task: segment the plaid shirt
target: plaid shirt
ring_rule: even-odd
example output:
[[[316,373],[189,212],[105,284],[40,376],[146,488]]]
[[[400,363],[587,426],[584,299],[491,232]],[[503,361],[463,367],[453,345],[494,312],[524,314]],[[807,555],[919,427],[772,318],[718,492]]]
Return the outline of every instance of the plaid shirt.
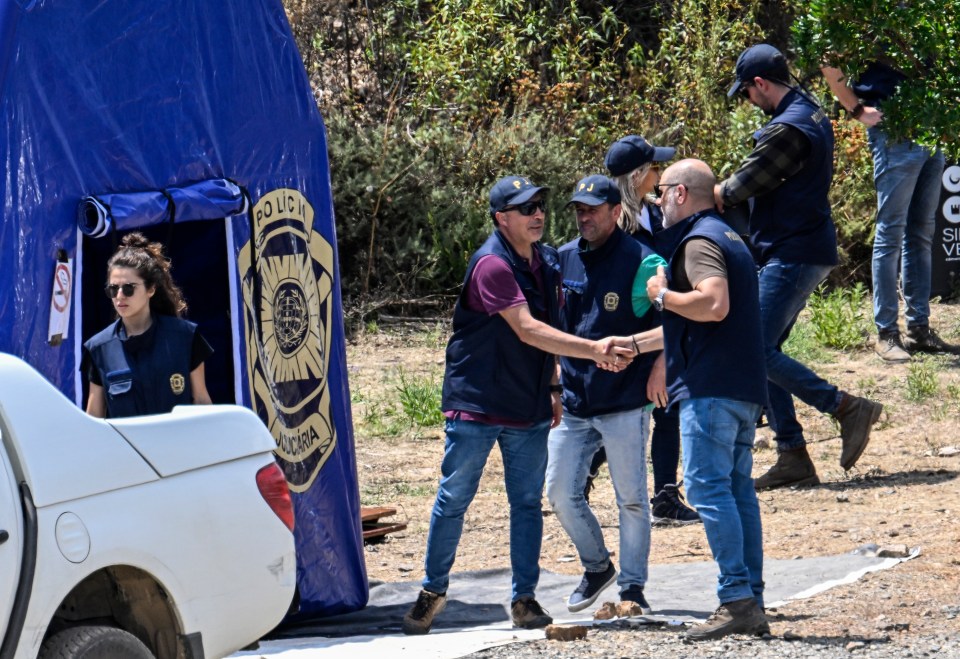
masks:
[[[765,130],[757,142],[753,150],[737,171],[720,184],[723,206],[732,206],[743,202],[752,197],[756,197],[771,192],[781,185],[784,180],[800,171],[810,154],[811,149],[808,139],[798,128],[782,123],[777,123]]]

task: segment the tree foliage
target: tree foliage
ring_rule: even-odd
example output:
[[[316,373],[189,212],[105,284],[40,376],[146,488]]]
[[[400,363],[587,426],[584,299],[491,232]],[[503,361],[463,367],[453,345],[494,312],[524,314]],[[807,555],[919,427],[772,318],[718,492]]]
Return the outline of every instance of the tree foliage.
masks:
[[[521,173],[550,188],[546,240],[557,245],[576,235],[573,215],[563,206],[575,182],[585,174],[603,171],[603,154],[612,141],[632,132],[678,148],[678,156],[705,159],[721,177],[730,174],[751,148],[753,131],[768,119],[750,104],[726,99],[738,54],[748,45],[765,40],[790,53],[790,26],[797,11],[807,6],[799,0],[642,0],[614,3],[595,0],[383,0],[358,3],[329,0],[285,0],[327,126],[342,278],[347,299],[384,295],[413,300],[457,291],[469,256],[491,229],[486,200],[490,185],[501,176]],[[834,272],[835,281],[867,281],[874,201],[869,154],[860,125],[837,120],[836,176],[831,194],[841,247],[841,267]]]
[[[960,3],[956,0],[809,0],[795,23],[793,32],[800,63],[811,70],[826,62],[843,70],[851,80],[872,60],[882,58],[907,75],[908,80],[900,86],[897,93],[883,105],[885,130],[895,137],[908,138],[926,146],[940,146],[953,157],[960,155]]]

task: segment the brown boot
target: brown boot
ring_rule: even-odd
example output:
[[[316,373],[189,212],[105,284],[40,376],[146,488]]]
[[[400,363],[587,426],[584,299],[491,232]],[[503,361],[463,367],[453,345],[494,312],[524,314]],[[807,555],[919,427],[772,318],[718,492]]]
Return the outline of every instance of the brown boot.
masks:
[[[820,482],[806,448],[802,447],[778,452],[777,461],[767,472],[755,480],[755,489],[759,491],[797,485],[816,485]]]
[[[686,633],[686,638],[693,641],[712,640],[732,634],[760,635],[769,634],[769,626],[764,613],[754,598],[751,597],[722,604],[708,620],[692,627]]]
[[[870,438],[871,427],[879,418],[883,409],[883,405],[865,398],[852,396],[843,391],[841,402],[833,416],[839,422],[841,430],[842,446],[840,461],[841,467],[845,470],[851,469],[856,463],[864,451]]]

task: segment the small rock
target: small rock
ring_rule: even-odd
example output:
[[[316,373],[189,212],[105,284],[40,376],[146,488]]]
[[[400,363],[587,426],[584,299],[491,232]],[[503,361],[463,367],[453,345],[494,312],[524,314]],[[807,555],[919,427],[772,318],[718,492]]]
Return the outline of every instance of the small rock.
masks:
[[[402,565],[397,567],[398,571],[401,572],[406,573],[411,572],[415,569],[413,567],[405,565]]]
[[[791,630],[786,630],[783,634],[782,638],[787,641],[792,641],[799,640],[803,637]]]
[[[621,601],[618,605],[616,609],[618,617],[624,618],[643,615],[642,607],[638,603],[631,601]]]
[[[853,641],[848,643],[845,647],[846,651],[853,652],[866,647],[866,643],[861,641]]]
[[[755,449],[766,449],[770,448],[770,441],[768,438],[761,436],[756,437],[753,445]]]
[[[894,545],[886,545],[879,548],[877,552],[877,557],[889,557],[904,558],[909,556],[909,548],[904,544],[898,544]]]
[[[951,446],[947,447],[941,447],[937,452],[937,457],[952,457],[960,454],[960,448]]]
[[[566,641],[585,640],[587,635],[587,627],[580,625],[548,625],[545,629],[545,635],[548,640]]]
[[[849,498],[848,494],[844,492],[841,492],[836,495],[836,501],[841,502],[848,502]]]
[[[593,615],[593,620],[611,620],[617,617],[617,606],[612,602],[604,602],[603,605],[596,610]]]
[[[558,557],[557,562],[560,563],[565,563],[572,562],[577,559],[576,558],[576,557],[568,555]]]

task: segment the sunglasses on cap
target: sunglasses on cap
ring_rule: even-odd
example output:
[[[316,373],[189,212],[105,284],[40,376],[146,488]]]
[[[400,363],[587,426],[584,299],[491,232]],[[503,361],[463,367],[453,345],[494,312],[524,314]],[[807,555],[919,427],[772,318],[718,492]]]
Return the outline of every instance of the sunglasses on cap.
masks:
[[[675,186],[684,185],[683,183],[676,183],[662,184],[658,183],[653,186],[655,197],[660,198],[665,192],[664,188],[675,187]]]
[[[499,212],[506,212],[515,210],[524,216],[531,216],[535,214],[537,210],[545,212],[546,208],[545,200],[539,200],[535,201],[529,201],[519,205],[503,207]]]
[[[129,297],[133,296],[137,287],[141,285],[137,283],[126,283],[121,285],[112,284],[105,286],[104,291],[109,298],[114,299],[118,296],[118,292],[122,291],[125,297]]]

